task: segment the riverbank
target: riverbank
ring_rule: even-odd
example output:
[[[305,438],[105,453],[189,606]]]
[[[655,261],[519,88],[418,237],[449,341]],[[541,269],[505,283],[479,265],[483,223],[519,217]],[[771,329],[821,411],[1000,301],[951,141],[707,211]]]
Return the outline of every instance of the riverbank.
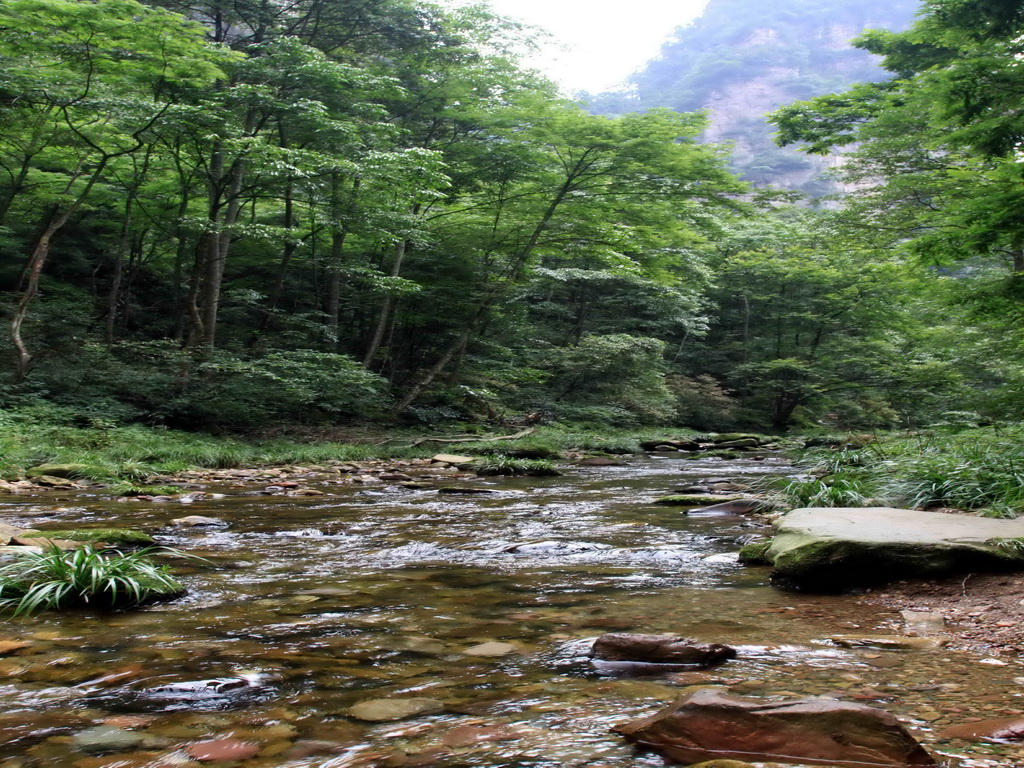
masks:
[[[1003,573],[975,574],[971,573],[937,580],[917,580],[896,582],[877,589],[868,596],[867,602],[903,611],[926,611],[943,618],[952,648],[981,653],[1016,654],[1024,652],[1024,573]]]

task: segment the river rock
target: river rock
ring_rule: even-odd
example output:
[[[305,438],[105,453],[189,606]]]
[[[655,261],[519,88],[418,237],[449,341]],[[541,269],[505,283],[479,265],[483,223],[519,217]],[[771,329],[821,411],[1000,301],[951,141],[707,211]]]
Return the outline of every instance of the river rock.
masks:
[[[481,657],[502,657],[516,652],[516,646],[509,643],[494,641],[490,641],[468,648],[463,651],[465,655]]]
[[[761,443],[755,438],[746,438],[743,439],[719,442],[715,444],[716,449],[747,450],[756,449]]]
[[[16,536],[10,539],[10,544],[15,546],[34,547],[49,549],[55,547],[64,551],[68,551],[81,548],[87,545],[85,542],[53,538],[36,535],[30,536]]]
[[[690,507],[703,507],[738,500],[742,497],[716,494],[677,494],[658,498],[654,503],[658,505]]]
[[[269,697],[272,691],[266,684],[267,676],[254,674],[237,677],[187,681],[174,681],[146,688],[119,688],[92,695],[87,699],[98,706],[112,711],[145,712],[192,710],[224,710],[248,706]]]
[[[458,495],[489,494],[496,493],[491,489],[482,488],[467,486],[444,486],[437,489],[438,494]]]
[[[146,739],[143,735],[119,728],[107,725],[101,725],[82,731],[74,736],[74,745],[82,751],[91,752],[123,751],[137,747]]]
[[[575,461],[578,466],[602,467],[613,466],[617,466],[621,463],[617,459],[610,457],[586,457]]]
[[[47,475],[38,475],[32,478],[33,482],[37,485],[50,488],[63,489],[74,489],[79,487],[75,482],[70,479]]]
[[[832,642],[841,647],[848,648],[873,648],[887,650],[929,650],[943,647],[949,643],[949,639],[936,637],[913,637],[893,635],[834,635],[829,638]]]
[[[1024,519],[1010,520],[891,508],[807,508],[792,510],[779,520],[775,537],[764,556],[774,569],[774,578],[780,584],[820,591],[875,584],[902,578],[937,577],[955,573],[1024,569],[1024,553],[1016,548],[1002,548],[996,545],[997,540],[1024,538]]]
[[[685,765],[716,759],[738,759],[826,766],[833,768],[914,768],[938,765],[931,756],[890,713],[864,705],[821,698],[804,698],[784,702],[727,696],[715,690],[701,689],[679,699],[655,715],[617,727],[615,731],[632,741],[657,751]]]
[[[13,538],[25,536],[34,534],[39,532],[0,523],[0,545],[5,546],[9,544]]]
[[[359,702],[346,710],[347,715],[357,719],[370,722],[384,722],[395,721],[422,715],[437,714],[444,710],[444,702],[434,699],[418,697],[392,699],[388,698],[366,700]]]
[[[669,450],[674,451],[698,451],[701,447],[697,441],[689,440],[663,439],[665,440],[646,441],[640,442],[640,447],[647,451]]]
[[[691,639],[670,635],[620,633],[608,633],[597,638],[591,650],[591,657],[602,661],[623,662],[638,662],[658,664],[691,665],[706,667],[720,664],[737,656],[736,650],[730,646],[719,644],[699,644]]]
[[[759,445],[761,441],[761,437],[755,434],[745,433],[721,433],[710,436],[712,441],[716,447],[722,447],[724,443],[745,442]]]
[[[179,527],[223,527],[229,525],[226,521],[216,518],[197,515],[190,515],[185,517],[170,520],[170,524]]]
[[[252,743],[233,738],[221,738],[188,745],[185,749],[186,753],[193,759],[202,762],[234,761],[252,758],[259,753],[259,747]]]
[[[445,454],[437,454],[432,457],[431,461],[436,463],[453,464],[458,465],[472,463],[475,457],[451,454]]]
[[[1001,741],[1019,741],[1024,740],[1024,717],[1018,716],[1016,717],[972,722],[955,725],[946,728],[938,734],[939,738],[944,739],[954,738],[972,741],[996,740]]]
[[[5,656],[30,647],[34,644],[28,641],[8,640],[0,640],[0,656]]]

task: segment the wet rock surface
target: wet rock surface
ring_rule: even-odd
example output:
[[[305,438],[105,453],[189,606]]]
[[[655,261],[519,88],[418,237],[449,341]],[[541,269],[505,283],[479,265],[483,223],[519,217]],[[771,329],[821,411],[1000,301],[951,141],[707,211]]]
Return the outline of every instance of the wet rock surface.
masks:
[[[938,765],[935,760],[891,714],[868,706],[819,698],[780,702],[726,696],[713,690],[698,690],[648,718],[617,727],[616,731],[632,741],[685,764],[720,758],[774,761],[788,763],[854,768],[869,766],[897,768],[921,768]]]
[[[737,649],[721,644],[701,644],[691,639],[669,635],[608,633],[596,639],[590,654],[595,659],[608,662],[639,662],[653,664],[691,665],[701,667],[716,666],[736,657]]]
[[[1024,520],[1005,520],[923,511],[875,507],[871,508],[809,508],[793,510],[782,517],[764,558],[772,564],[774,577],[782,584],[805,589],[818,590],[868,585],[910,577],[931,577],[978,571],[1024,570],[1024,552],[1017,548],[1000,546],[999,542],[1024,537]]]

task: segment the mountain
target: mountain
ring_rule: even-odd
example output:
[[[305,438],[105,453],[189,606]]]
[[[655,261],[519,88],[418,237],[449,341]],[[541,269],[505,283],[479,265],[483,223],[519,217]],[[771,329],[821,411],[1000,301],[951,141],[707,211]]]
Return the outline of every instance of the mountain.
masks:
[[[919,0],[773,0],[711,0],[702,16],[689,26],[677,29],[673,39],[662,47],[661,55],[632,77],[632,92],[602,94],[590,99],[592,110],[607,114],[665,106],[680,111],[708,110],[711,121],[704,140],[735,143],[734,168],[757,185],[769,184],[819,194],[828,190],[818,177],[821,170],[839,161],[835,158],[810,158],[790,149],[780,149],[771,141],[772,128],[763,120],[766,113],[791,102],[842,90],[854,82],[883,79],[886,75],[872,55],[852,47],[850,41],[866,28],[886,28],[898,31],[908,27],[920,5]]]

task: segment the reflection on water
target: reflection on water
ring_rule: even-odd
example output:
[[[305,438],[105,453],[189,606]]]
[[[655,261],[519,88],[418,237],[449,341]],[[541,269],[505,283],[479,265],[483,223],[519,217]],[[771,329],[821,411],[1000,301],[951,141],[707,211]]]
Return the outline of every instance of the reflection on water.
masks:
[[[251,766],[520,766],[617,768],[664,765],[658,756],[639,754],[608,731],[613,724],[654,711],[694,685],[717,685],[739,694],[766,696],[826,695],[880,705],[909,721],[926,744],[960,766],[1024,765],[1024,751],[1004,745],[937,744],[933,734],[949,723],[1023,714],[1019,664],[979,664],[975,657],[943,650],[909,652],[834,648],[825,638],[843,632],[895,631],[895,616],[850,596],[826,597],[781,593],[765,584],[765,571],[740,567],[733,553],[760,526],[752,519],[725,515],[691,515],[651,504],[655,498],[703,477],[751,478],[788,469],[780,460],[722,462],[637,458],[621,466],[570,469],[565,477],[476,481],[495,494],[464,496],[401,488],[321,486],[330,495],[305,498],[249,495],[252,487],[223,487],[226,498],[190,504],[187,513],[219,517],[228,527],[184,530],[166,527],[182,506],[115,502],[86,494],[51,505],[15,500],[4,504],[5,520],[18,525],[118,525],[150,529],[168,544],[202,555],[208,563],[178,565],[191,593],[181,600],[130,613],[49,615],[6,623],[2,640],[30,643],[0,656],[1,768],[60,765],[95,768],[194,764],[187,748],[205,740],[237,739],[259,745],[259,754],[236,764]],[[668,632],[740,646],[740,658],[714,670],[640,679],[600,675],[584,660],[589,639],[607,631]],[[386,698],[432,701],[427,714],[376,723],[351,718],[346,711],[359,701]]]

